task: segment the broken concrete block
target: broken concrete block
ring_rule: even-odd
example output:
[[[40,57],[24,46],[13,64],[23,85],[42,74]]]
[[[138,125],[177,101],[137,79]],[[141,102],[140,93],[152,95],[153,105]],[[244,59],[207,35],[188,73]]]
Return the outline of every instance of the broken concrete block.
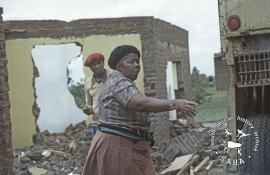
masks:
[[[26,163],[31,162],[31,159],[30,158],[26,156],[23,156],[19,158],[19,161],[22,163]]]
[[[47,150],[46,150],[42,152],[42,156],[46,158],[50,157],[51,155],[51,151]]]
[[[191,158],[192,158],[193,154],[188,154],[190,155],[187,155],[175,158],[176,159],[172,162],[171,166],[170,166],[160,173],[162,175],[168,174],[169,173],[174,172],[183,168],[188,162]]]
[[[25,152],[26,156],[30,158],[31,160],[38,161],[42,158],[42,156],[40,152],[26,152],[26,154]]]
[[[29,167],[29,172],[33,175],[43,175],[47,173],[47,170],[42,168],[35,167],[31,167],[30,169]]]

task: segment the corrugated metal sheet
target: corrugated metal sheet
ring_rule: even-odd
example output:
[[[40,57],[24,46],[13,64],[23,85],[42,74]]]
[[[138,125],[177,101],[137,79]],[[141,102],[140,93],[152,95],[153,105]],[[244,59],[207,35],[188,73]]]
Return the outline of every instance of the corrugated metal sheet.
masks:
[[[210,143],[210,139],[208,139],[209,135],[208,133],[208,129],[204,128],[198,128],[202,130],[198,131],[196,131],[196,129],[191,130],[183,134],[172,139],[168,145],[167,149],[165,151],[165,157],[170,161],[172,161],[175,157],[181,153],[181,155],[185,155],[197,152],[203,147],[203,143],[205,143],[205,141]]]

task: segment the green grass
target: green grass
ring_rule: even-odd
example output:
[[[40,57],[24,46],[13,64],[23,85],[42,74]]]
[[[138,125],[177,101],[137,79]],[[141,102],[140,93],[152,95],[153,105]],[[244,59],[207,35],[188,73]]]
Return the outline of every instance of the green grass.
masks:
[[[206,90],[207,95],[208,94],[212,94],[207,101],[202,104],[198,106],[197,111],[198,112],[196,118],[195,116],[195,121],[200,123],[205,122],[214,122],[219,121],[224,118],[226,118],[228,109],[228,104],[227,100],[228,96],[228,92],[226,91],[216,91],[215,88],[210,88]]]

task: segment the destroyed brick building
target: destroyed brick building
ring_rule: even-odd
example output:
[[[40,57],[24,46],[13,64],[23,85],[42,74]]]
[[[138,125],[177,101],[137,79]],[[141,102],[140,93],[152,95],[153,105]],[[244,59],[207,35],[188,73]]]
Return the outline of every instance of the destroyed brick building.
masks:
[[[113,48],[121,44],[131,44],[139,48],[142,54],[142,69],[136,82],[137,86],[148,96],[163,98],[191,98],[191,83],[189,59],[188,32],[185,30],[161,20],[150,17],[127,17],[129,18],[93,19],[85,19],[68,22],[58,21],[5,21],[4,25],[0,25],[1,29],[0,38],[1,60],[0,64],[1,68],[0,90],[1,94],[0,102],[1,108],[1,134],[4,134],[0,147],[0,162],[6,162],[6,166],[1,164],[0,168],[7,168],[2,171],[9,175],[12,168],[11,132],[12,124],[12,142],[14,149],[13,168],[16,174],[29,174],[34,171],[51,174],[80,174],[92,138],[84,121],[74,125],[70,125],[61,132],[57,134],[46,131],[40,131],[41,127],[38,121],[41,117],[42,112],[48,110],[39,100],[45,96],[49,97],[49,102],[60,101],[56,106],[50,106],[51,113],[46,117],[50,124],[56,123],[56,118],[50,118],[52,113],[57,113],[58,117],[68,115],[71,103],[65,101],[74,101],[74,99],[67,98],[61,92],[61,87],[68,90],[69,77],[75,69],[68,69],[75,61],[87,76],[91,74],[83,68],[82,61],[88,54],[94,51],[102,52],[107,59]],[[207,168],[210,174],[214,174],[209,170],[214,164],[216,165],[221,154],[215,154],[220,148],[220,143],[225,140],[223,134],[216,134],[220,141],[215,146],[209,146],[208,129],[199,124],[192,123],[184,124],[179,121],[169,122],[169,118],[174,119],[176,113],[165,112],[160,114],[152,114],[152,124],[151,128],[154,132],[156,144],[151,150],[151,154],[157,172],[164,170],[162,174],[175,173],[179,174],[196,165],[194,172],[204,171],[204,165],[208,164]],[[177,167],[173,170],[169,170],[173,164],[168,167],[174,159],[180,160],[187,156],[192,160],[182,163],[182,168]],[[10,88],[10,101],[7,95],[8,89],[8,83]],[[67,109],[66,113],[57,112],[61,109]],[[46,89],[47,94],[43,94],[42,87]],[[9,115],[9,104],[11,104],[11,115]],[[35,144],[31,146],[34,135]],[[57,53],[52,55],[47,53]],[[66,108],[61,108],[59,104]],[[9,70],[7,74],[7,65]],[[53,83],[50,79],[54,79]]]
[[[114,47],[121,44],[130,44],[134,45],[140,49],[142,53],[142,70],[136,83],[140,89],[148,96],[164,98],[191,98],[191,92],[190,66],[189,59],[188,34],[187,31],[164,21],[150,17],[127,17],[125,18],[91,19],[82,19],[68,22],[52,20],[34,21],[5,21],[6,48],[10,80],[9,79],[10,88],[11,118],[12,124],[13,144],[16,147],[22,147],[32,143],[32,135],[36,133],[38,128],[36,119],[43,110],[42,106],[38,103],[39,93],[37,86],[37,78],[42,77],[42,70],[37,64],[37,60],[34,54],[36,49],[44,45],[53,46],[72,43],[80,49],[79,55],[81,54],[84,59],[90,52],[97,51],[104,53],[106,59]],[[151,128],[154,132],[155,139],[158,144],[169,139],[169,113],[165,112],[160,114],[153,114]],[[46,72],[53,72],[53,65],[46,65]],[[85,70],[87,77],[90,73]],[[55,95],[49,94],[49,96],[53,97]],[[46,57],[39,60],[46,60]],[[61,51],[66,53],[67,50]],[[56,84],[55,88],[59,87]],[[43,51],[47,53],[50,51]]]
[[[8,81],[8,77],[7,62],[5,48],[5,39],[3,21],[2,15],[3,13],[3,8],[0,7],[0,172],[6,172],[6,174],[12,174],[12,154],[11,137],[11,133],[10,112],[10,107],[8,91],[9,91]]]
[[[227,90],[228,88],[229,76],[228,72],[228,68],[227,68],[225,60],[222,59],[222,57],[221,53],[216,53],[215,55],[214,53],[214,58],[215,74],[215,79],[216,89],[219,90]]]

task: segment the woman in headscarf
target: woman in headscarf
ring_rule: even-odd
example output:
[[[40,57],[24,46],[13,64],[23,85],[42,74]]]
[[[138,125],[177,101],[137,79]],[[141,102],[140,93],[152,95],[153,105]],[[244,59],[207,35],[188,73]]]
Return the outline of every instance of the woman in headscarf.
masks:
[[[149,134],[150,120],[147,112],[162,112],[176,109],[189,116],[194,116],[196,112],[195,109],[196,103],[183,99],[169,100],[146,97],[138,90],[133,81],[136,80],[140,70],[140,52],[136,47],[129,45],[122,45],[115,48],[112,52],[108,61],[109,66],[113,70],[106,81],[99,99],[99,112],[101,117],[97,133],[92,141],[85,165],[83,175],[155,175],[154,167],[150,155],[150,143],[152,139],[150,132]]]

